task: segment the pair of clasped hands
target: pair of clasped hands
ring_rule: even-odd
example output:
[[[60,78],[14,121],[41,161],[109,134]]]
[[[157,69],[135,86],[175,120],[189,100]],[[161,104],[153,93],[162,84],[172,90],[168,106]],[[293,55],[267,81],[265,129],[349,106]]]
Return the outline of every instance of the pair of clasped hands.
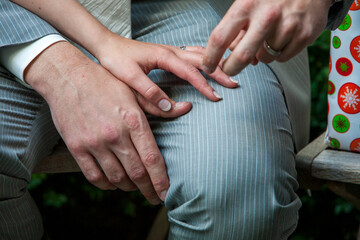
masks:
[[[222,99],[207,82],[200,72],[200,69],[225,87],[234,88],[239,84],[228,76],[236,75],[248,65],[260,62],[269,63],[275,60],[282,62],[290,59],[315,40],[325,27],[331,0],[236,0],[211,35],[205,48],[193,46],[179,47],[140,42],[120,37],[108,31],[101,35],[101,43],[91,45],[84,41],[80,43],[100,61],[101,65],[96,64],[67,42],[59,42],[48,48],[34,61],[26,74],[26,81],[45,98],[50,107],[53,119],[56,127],[87,179],[96,186],[102,189],[121,189],[125,191],[131,191],[139,189],[150,203],[157,204],[165,200],[169,184],[165,163],[154,138],[144,112],[165,118],[181,116],[191,110],[191,102],[174,102],[155,84],[146,76],[152,69],[162,69],[170,72],[187,81],[211,101],[217,101]],[[221,59],[227,48],[233,52],[225,59]],[[264,45],[264,41],[276,54],[269,52]]]

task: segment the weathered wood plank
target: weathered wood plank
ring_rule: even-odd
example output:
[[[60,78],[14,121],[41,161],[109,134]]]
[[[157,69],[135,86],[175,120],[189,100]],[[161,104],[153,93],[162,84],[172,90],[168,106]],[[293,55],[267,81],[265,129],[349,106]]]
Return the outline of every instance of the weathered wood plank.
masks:
[[[51,155],[47,157],[34,169],[33,173],[62,173],[75,172],[79,172],[81,171],[79,167],[74,159],[68,150],[63,142],[60,142],[56,147]]]
[[[315,157],[323,151],[327,147],[324,142],[324,139],[325,133],[323,133],[296,154],[296,165],[297,169],[301,169],[307,171],[307,172],[311,172],[312,163]]]
[[[318,137],[310,143],[307,146],[297,153],[295,157],[298,180],[300,187],[306,189],[319,189],[325,182],[321,180],[315,178],[311,176],[311,170],[314,158],[327,147],[324,143],[324,137],[325,133],[324,133]]]
[[[322,152],[314,159],[311,170],[311,175],[314,177],[334,181],[351,183],[360,184],[360,154],[351,152],[327,149]]]

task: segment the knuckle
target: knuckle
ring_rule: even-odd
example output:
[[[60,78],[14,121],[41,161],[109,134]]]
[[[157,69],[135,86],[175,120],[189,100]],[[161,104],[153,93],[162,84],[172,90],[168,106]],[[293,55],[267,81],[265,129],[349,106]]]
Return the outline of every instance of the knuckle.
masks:
[[[283,23],[282,29],[284,33],[284,35],[287,35],[293,33],[297,28],[299,24],[299,20],[298,18],[294,18],[288,17],[290,18],[286,18]]]
[[[283,28],[282,26],[283,35],[288,36],[295,32],[297,27],[297,24],[293,21],[288,22],[284,23]]]
[[[119,174],[116,174],[108,176],[108,178],[109,182],[115,185],[115,186],[121,184],[125,179],[125,178],[124,174],[123,174],[117,173]]]
[[[103,174],[101,172],[95,171],[97,172],[93,171],[86,171],[88,172],[84,172],[84,174],[87,180],[91,183],[95,185],[100,182],[101,182],[103,178]]]
[[[157,51],[157,55],[162,57],[163,60],[164,58],[165,62],[171,55],[175,55],[174,54],[170,49],[164,47],[160,47],[155,51]]]
[[[138,167],[138,168],[133,169],[129,174],[130,179],[134,181],[135,182],[140,180],[144,180],[142,179],[146,178],[147,174],[146,170],[143,168]]]
[[[245,51],[247,50],[237,53],[234,53],[234,56],[233,56],[235,60],[236,61],[240,63],[245,65],[246,63],[246,65],[251,63],[254,57],[254,55],[249,51]]]
[[[89,148],[93,149],[97,149],[101,146],[101,142],[100,139],[99,139],[95,136],[91,136],[87,138],[87,144]]]
[[[225,47],[226,45],[227,40],[225,34],[222,33],[221,30],[217,29],[215,29],[211,35],[212,35],[211,38],[213,42],[216,46]]]
[[[103,128],[103,137],[106,142],[111,143],[117,143],[119,141],[120,137],[120,135],[116,128],[110,125],[105,125]]]
[[[80,141],[73,140],[69,140],[71,141],[68,141],[66,145],[70,152],[76,155],[83,153],[86,151],[85,147],[83,145]]]
[[[127,125],[127,127],[133,130],[135,129],[139,129],[141,127],[142,119],[140,112],[133,111],[129,111],[127,110],[123,112],[122,117],[124,121]]]
[[[162,179],[153,180],[152,185],[153,183],[154,189],[155,189],[159,191],[164,190],[168,188],[168,182],[166,178],[162,178]]]
[[[161,90],[155,85],[150,86],[146,91],[145,90],[144,97],[147,99],[151,101],[155,101],[158,97],[160,94],[161,96]]]
[[[145,156],[143,160],[145,167],[151,167],[159,163],[161,158],[160,155],[152,151],[148,152]]]
[[[192,65],[188,65],[187,71],[188,77],[189,79],[190,75],[191,75],[199,73],[199,70],[195,67]]]
[[[188,65],[187,68],[186,72],[185,79],[192,84],[194,84],[193,80],[192,80],[195,75],[196,77],[198,73],[199,75],[199,70],[195,67],[191,65]]]
[[[251,10],[254,6],[254,1],[252,0],[242,0],[241,2],[240,0],[240,5],[241,7],[235,9],[238,9],[238,11],[247,11],[247,12]]]
[[[281,14],[281,10],[276,6],[272,6],[267,12],[264,17],[262,23],[264,28],[265,27],[271,25],[272,23],[280,18]]]
[[[123,81],[129,84],[129,85],[133,83],[133,82],[138,80],[141,77],[139,72],[138,69],[137,69],[132,66],[127,66],[126,76],[125,74],[125,76],[121,76],[120,74],[122,81]]]

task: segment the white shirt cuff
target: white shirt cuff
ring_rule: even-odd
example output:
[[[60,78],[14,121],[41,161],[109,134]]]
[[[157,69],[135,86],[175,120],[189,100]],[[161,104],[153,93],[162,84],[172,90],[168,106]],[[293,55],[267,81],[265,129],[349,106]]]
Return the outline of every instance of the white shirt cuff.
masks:
[[[39,39],[35,41],[18,45],[2,47],[0,49],[0,64],[4,66],[9,71],[16,76],[16,80],[25,86],[31,89],[31,86],[24,81],[24,72],[28,65],[42,52],[47,48],[53,44],[60,41],[68,41],[59,34],[50,34]]]

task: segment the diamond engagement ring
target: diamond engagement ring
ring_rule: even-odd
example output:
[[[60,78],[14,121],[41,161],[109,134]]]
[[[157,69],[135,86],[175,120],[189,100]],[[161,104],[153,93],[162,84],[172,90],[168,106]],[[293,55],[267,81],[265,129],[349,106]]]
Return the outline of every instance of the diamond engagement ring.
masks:
[[[271,46],[266,42],[268,41],[264,41],[264,47],[267,52],[271,55],[275,57],[276,57],[280,56],[282,52],[281,51],[277,51],[271,48]]]
[[[186,46],[180,46],[181,51],[182,50],[186,50]]]

